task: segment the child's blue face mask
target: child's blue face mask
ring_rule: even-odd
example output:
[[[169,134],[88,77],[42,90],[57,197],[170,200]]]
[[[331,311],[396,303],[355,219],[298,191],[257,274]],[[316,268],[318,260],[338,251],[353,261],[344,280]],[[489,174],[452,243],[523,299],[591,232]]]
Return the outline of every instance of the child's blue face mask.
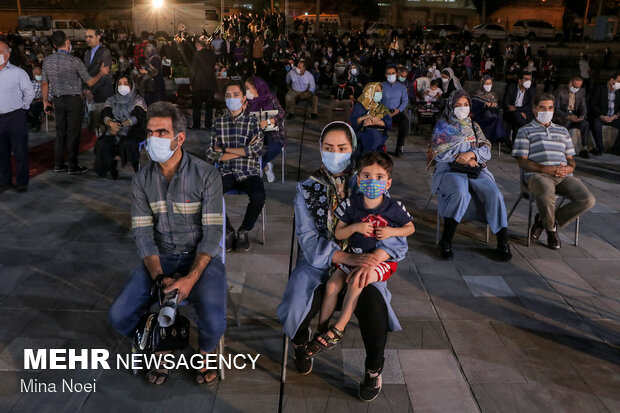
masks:
[[[364,180],[360,180],[359,188],[362,193],[366,197],[370,199],[374,199],[378,198],[383,195],[386,191],[386,187],[387,181],[381,180],[369,179]]]

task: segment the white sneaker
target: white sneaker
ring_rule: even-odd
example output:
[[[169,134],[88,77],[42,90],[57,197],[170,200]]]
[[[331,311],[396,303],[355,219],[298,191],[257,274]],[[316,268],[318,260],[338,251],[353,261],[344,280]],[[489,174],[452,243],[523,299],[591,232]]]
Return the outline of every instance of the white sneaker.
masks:
[[[265,167],[264,170],[267,177],[267,181],[272,184],[275,180],[275,176],[273,172],[273,166],[271,162],[268,162]]]

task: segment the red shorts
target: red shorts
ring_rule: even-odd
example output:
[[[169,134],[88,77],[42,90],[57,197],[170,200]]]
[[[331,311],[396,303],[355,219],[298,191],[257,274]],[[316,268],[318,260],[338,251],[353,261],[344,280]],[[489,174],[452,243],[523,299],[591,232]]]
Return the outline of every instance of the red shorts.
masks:
[[[384,262],[379,264],[375,269],[379,276],[378,282],[387,281],[390,277],[397,269],[397,262]],[[336,264],[335,266],[340,269],[346,274],[350,274],[351,268],[343,264]]]

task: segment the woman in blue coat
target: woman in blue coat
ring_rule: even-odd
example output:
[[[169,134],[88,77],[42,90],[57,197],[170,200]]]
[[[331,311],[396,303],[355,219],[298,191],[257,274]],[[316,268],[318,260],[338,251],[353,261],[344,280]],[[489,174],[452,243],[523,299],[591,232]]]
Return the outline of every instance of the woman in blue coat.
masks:
[[[461,221],[472,201],[475,203],[474,207],[484,211],[486,221],[497,238],[497,248],[498,258],[503,261],[509,261],[511,257],[507,231],[507,217],[504,199],[491,173],[486,166],[491,157],[491,144],[485,137],[478,124],[473,121],[470,114],[471,100],[468,94],[462,90],[453,92],[446,103],[445,111],[434,128],[431,144],[432,158],[431,162],[435,164],[431,191],[438,196],[438,207],[439,215],[444,218],[444,231],[438,246],[440,255],[444,260],[453,258],[452,243],[457,224]],[[477,177],[470,176],[461,169],[465,168],[483,167]]]
[[[333,210],[356,189],[354,167],[351,156],[356,146],[356,135],[350,126],[343,122],[332,122],[322,130],[320,142],[322,165],[311,177],[298,184],[294,203],[296,232],[300,248],[300,253],[295,267],[287,284],[283,299],[277,310],[278,317],[283,326],[283,330],[292,341],[295,355],[295,366],[300,373],[307,374],[312,370],[312,359],[305,358],[304,345],[310,338],[310,324],[320,310],[326,282],[335,264],[344,264],[352,268],[376,266],[374,258],[368,254],[355,254],[342,251],[342,244],[333,237],[337,221]],[[370,401],[377,397],[381,389],[381,375],[388,332],[402,330],[390,305],[391,296],[385,282],[368,283],[361,293],[355,313],[358,320],[366,352],[364,381],[360,385],[359,397],[363,400]],[[385,251],[396,260],[402,259],[408,250],[406,239],[402,237],[392,237],[379,242],[377,246]],[[358,275],[355,270],[351,274]]]

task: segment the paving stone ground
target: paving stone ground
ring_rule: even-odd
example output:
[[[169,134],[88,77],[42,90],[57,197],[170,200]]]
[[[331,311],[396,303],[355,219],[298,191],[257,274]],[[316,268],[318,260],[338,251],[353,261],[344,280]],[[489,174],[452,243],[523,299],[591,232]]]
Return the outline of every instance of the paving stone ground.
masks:
[[[404,158],[396,159],[392,194],[406,204],[413,214],[417,232],[409,239],[409,254],[389,282],[394,308],[404,330],[389,335],[383,393],[372,404],[357,400],[357,384],[362,372],[363,344],[354,319],[341,346],[316,358],[313,373],[303,377],[289,367],[286,382],[281,388],[282,333],[274,313],[286,285],[297,162],[302,146],[301,175],[306,176],[319,165],[318,134],[325,123],[324,109],[317,121],[307,121],[301,147],[301,116],[289,123],[285,183],[267,183],[267,243],[255,243],[250,253],[228,253],[226,266],[232,296],[225,339],[227,354],[261,354],[256,371],[227,371],[226,379],[211,386],[196,386],[189,371],[174,371],[165,386],[155,387],[123,370],[63,370],[23,371],[23,348],[106,348],[114,355],[128,353],[130,343],[112,330],[107,321],[107,310],[131,271],[139,262],[130,229],[130,169],[123,170],[118,181],[103,181],[91,173],[75,177],[47,172],[32,180],[28,194],[0,193],[0,371],[0,411],[29,412],[92,412],[151,411],[276,412],[281,399],[284,412],[620,412],[620,158],[610,155],[578,161],[577,175],[584,180],[597,198],[597,206],[582,217],[579,246],[573,246],[573,224],[562,233],[563,248],[553,252],[537,241],[526,247],[527,203],[521,202],[509,224],[514,257],[510,264],[493,261],[494,238],[487,246],[482,225],[467,222],[457,229],[454,261],[439,261],[435,248],[436,199],[427,204],[431,176],[424,172],[427,137],[409,135]],[[514,160],[495,151],[489,164],[510,208],[519,196],[518,169]],[[32,378],[42,382],[60,382],[63,378],[91,382],[96,378],[96,393],[22,393],[19,380]],[[227,197],[227,207],[234,224],[239,222],[247,200],[242,197]],[[201,155],[206,136],[190,131],[187,148]],[[53,128],[32,138],[37,144],[51,138]],[[84,164],[93,165],[93,151],[80,155]],[[392,151],[396,137],[392,133],[387,148]],[[238,310],[240,326],[235,323],[232,310]]]

